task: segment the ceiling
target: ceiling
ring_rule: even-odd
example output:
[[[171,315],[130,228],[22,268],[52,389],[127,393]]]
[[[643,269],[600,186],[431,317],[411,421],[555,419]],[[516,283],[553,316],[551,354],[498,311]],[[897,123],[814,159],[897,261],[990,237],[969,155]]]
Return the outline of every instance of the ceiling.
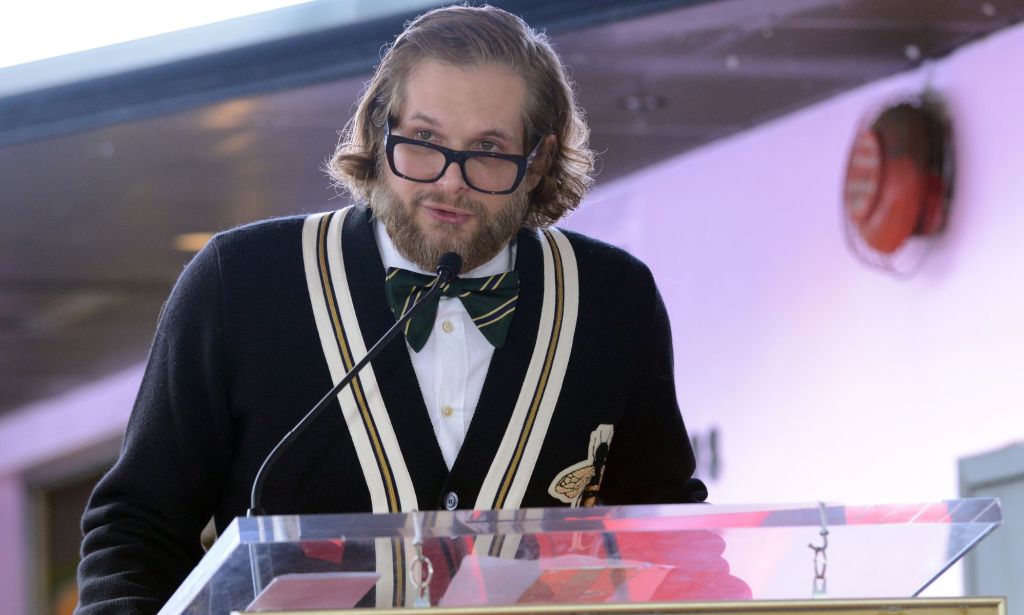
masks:
[[[145,359],[160,306],[191,253],[174,248],[176,235],[219,230],[270,216],[316,211],[343,206],[321,169],[383,44],[395,36],[407,14],[345,26],[352,37],[322,30],[265,46],[176,63],[172,74],[161,67],[0,98],[0,339],[0,413],[66,391]],[[651,0],[636,2],[492,2],[520,13],[535,26],[546,28],[573,74],[592,129],[592,146],[600,152],[599,184],[879,78],[917,66],[1024,18],[1024,0],[725,0],[697,2]],[[339,38],[350,46],[346,63],[337,62]],[[262,70],[228,69],[230,63]]]

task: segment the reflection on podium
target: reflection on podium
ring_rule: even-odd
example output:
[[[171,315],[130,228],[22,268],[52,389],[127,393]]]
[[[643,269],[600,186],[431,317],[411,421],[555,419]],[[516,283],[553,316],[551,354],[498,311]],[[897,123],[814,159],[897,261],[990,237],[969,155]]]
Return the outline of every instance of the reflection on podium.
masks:
[[[311,612],[334,613],[349,609],[381,608],[438,612],[700,612],[778,612],[789,610],[868,612],[895,607],[937,613],[1001,613],[1006,609],[1002,601],[962,598],[941,602],[914,597],[1002,521],[998,499],[981,498],[914,505],[844,506],[837,505],[757,506],[672,505],[343,515],[280,516],[236,519],[160,613]]]

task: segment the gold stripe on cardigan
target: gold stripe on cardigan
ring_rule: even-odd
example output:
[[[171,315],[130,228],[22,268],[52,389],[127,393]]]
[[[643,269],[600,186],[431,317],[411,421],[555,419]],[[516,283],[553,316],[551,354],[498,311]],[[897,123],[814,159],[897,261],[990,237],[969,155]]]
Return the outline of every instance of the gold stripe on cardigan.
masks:
[[[481,488],[475,508],[516,508],[520,506],[531,478],[553,414],[568,365],[578,314],[579,281],[575,256],[566,236],[555,228],[538,232],[543,254],[544,290],[538,334],[530,364],[511,419]]]

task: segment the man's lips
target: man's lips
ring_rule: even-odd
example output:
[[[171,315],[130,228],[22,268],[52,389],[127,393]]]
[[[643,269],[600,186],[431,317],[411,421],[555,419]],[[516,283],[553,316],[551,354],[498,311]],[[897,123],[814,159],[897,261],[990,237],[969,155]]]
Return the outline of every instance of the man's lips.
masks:
[[[443,223],[460,225],[470,221],[475,217],[474,214],[461,210],[434,205],[423,204],[422,206],[427,215],[435,220]]]

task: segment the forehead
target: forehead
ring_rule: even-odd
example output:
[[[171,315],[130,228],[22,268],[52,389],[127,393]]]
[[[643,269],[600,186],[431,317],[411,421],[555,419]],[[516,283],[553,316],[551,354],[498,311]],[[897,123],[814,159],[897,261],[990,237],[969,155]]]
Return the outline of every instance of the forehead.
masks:
[[[443,128],[453,132],[477,133],[498,129],[521,139],[527,92],[526,82],[521,75],[506,67],[493,65],[473,66],[457,66],[427,59],[419,62],[404,83],[401,110],[398,120],[404,122],[414,115],[426,116],[434,120]]]

